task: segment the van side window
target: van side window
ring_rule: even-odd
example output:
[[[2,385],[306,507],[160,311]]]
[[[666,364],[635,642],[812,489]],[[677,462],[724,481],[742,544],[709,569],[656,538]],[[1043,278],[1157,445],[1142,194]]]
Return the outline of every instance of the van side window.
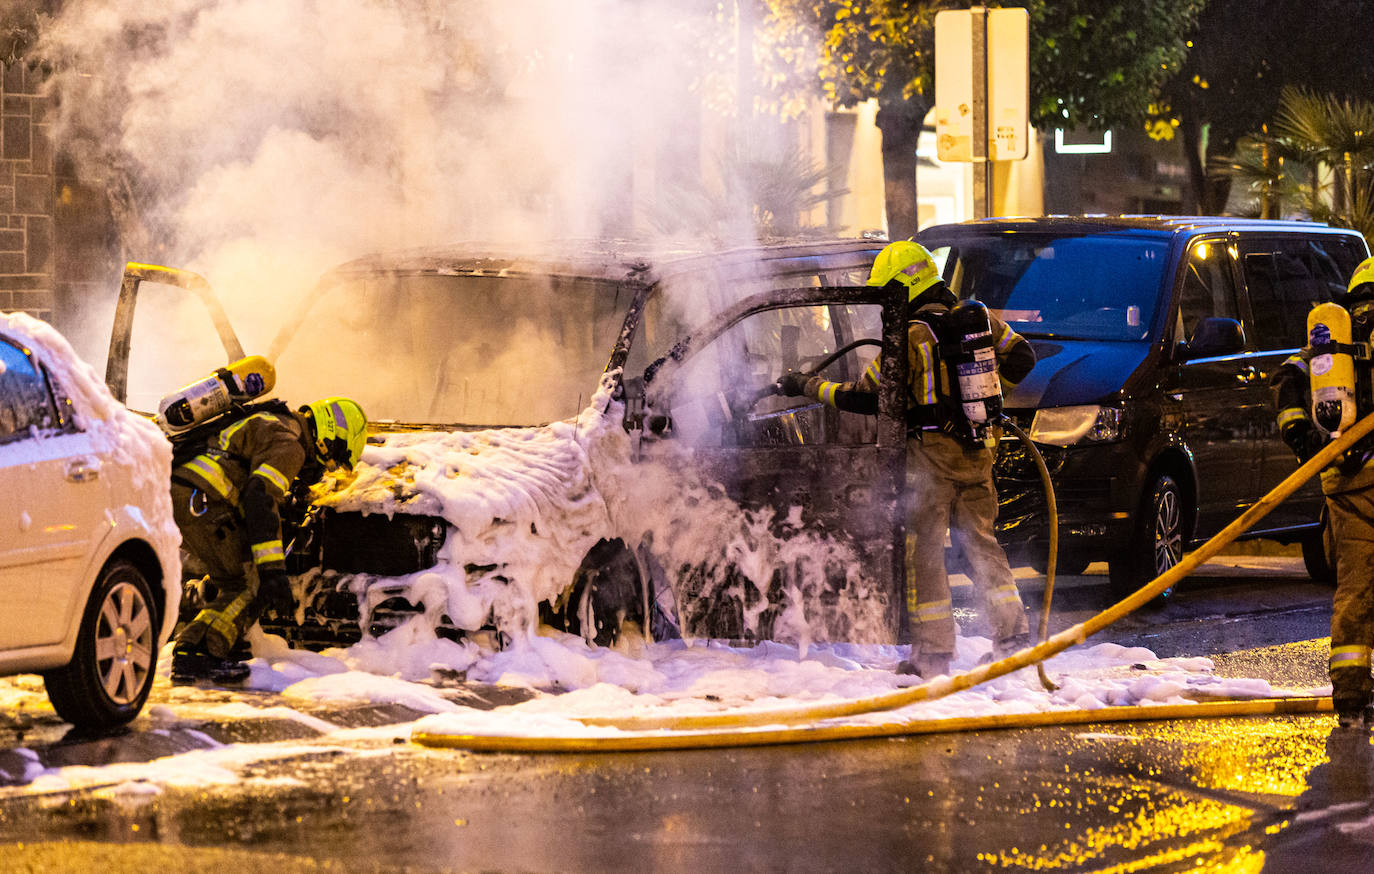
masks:
[[[1178,318],[1175,329],[1175,340],[1190,341],[1199,322],[1206,318],[1214,317],[1238,319],[1236,304],[1235,285],[1229,255],[1223,241],[1201,241],[1192,247],[1185,263],[1185,274],[1181,285]]]
[[[1250,311],[1255,317],[1249,332],[1261,349],[1295,349],[1302,345],[1307,329],[1307,310],[1322,300],[1323,287],[1303,257],[1291,250],[1283,251],[1249,251],[1242,262],[1246,287],[1250,294]]]
[[[1322,241],[1298,238],[1292,240],[1272,241],[1262,245],[1271,251],[1246,253],[1243,268],[1254,320],[1252,335],[1262,350],[1297,348],[1305,344],[1307,312],[1316,304],[1330,300],[1334,291],[1343,289],[1339,264]]]

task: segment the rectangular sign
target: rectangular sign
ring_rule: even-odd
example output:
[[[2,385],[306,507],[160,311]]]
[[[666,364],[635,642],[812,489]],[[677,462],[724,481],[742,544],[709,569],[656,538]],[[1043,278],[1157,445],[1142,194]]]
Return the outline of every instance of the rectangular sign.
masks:
[[[1027,157],[1029,140],[1028,107],[1028,14],[1025,8],[984,9],[980,15],[971,10],[948,10],[937,13],[935,23],[935,79],[937,156],[944,161],[1018,160]],[[974,89],[975,41],[972,27],[986,19],[986,65],[988,142],[986,149],[974,149]]]

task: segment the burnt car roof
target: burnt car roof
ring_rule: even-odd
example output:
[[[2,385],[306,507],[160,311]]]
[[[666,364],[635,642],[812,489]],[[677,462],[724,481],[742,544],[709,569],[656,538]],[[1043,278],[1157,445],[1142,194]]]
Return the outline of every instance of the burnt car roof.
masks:
[[[641,241],[571,240],[539,243],[540,247],[472,242],[373,254],[337,266],[327,273],[326,281],[355,275],[385,273],[430,273],[438,275],[563,276],[647,284],[664,277],[708,268],[717,271],[753,270],[762,262],[826,257],[848,253],[864,255],[882,247],[887,241],[863,239],[789,240],[715,249],[700,245]]]
[[[926,227],[919,236],[930,234],[997,231],[1012,232],[1031,229],[1065,233],[1152,232],[1166,235],[1203,233],[1224,230],[1238,230],[1346,234],[1354,232],[1320,223],[1290,220],[1274,220],[1221,216],[1131,215],[1052,215],[1036,217],[997,217]]]

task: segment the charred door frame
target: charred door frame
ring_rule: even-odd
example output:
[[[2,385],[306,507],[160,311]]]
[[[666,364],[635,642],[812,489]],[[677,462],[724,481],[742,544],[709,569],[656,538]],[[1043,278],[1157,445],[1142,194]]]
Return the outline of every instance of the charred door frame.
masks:
[[[183,288],[193,293],[207,309],[226,353],[228,363],[244,357],[244,351],[221,303],[207,280],[193,272],[167,267],[129,262],[125,267],[120,293],[114,316],[106,372],[105,381],[115,398],[122,403],[126,402],[128,374],[132,329],[139,285],[146,280]]]
[[[897,493],[886,496],[894,509],[890,520],[891,581],[888,627],[896,629],[898,642],[908,639],[905,603],[905,549],[906,531],[901,492],[905,484],[906,450],[907,316],[907,296],[905,287],[895,290],[866,286],[830,287],[770,290],[749,297],[729,307],[679,341],[666,356],[650,365],[644,375],[646,397],[655,395],[653,383],[671,378],[693,351],[709,343],[744,318],[764,311],[810,305],[880,305],[882,314],[882,334],[876,444],[879,469],[885,470]]]

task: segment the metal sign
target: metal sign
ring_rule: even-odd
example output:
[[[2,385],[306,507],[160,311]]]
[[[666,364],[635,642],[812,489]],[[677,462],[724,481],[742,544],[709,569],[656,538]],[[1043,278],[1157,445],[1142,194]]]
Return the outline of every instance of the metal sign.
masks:
[[[1028,11],[1023,8],[996,8],[976,7],[966,10],[948,10],[937,13],[935,21],[935,78],[937,153],[940,160],[977,162],[1024,159],[1028,153]],[[984,108],[986,137],[975,135],[976,111]]]

